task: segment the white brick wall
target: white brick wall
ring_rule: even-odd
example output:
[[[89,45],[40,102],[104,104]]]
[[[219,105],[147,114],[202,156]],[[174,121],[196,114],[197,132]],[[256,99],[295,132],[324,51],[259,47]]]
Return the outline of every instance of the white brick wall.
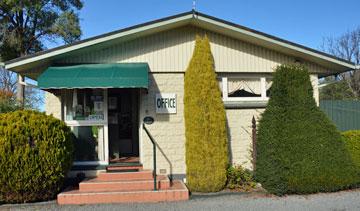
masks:
[[[166,169],[167,174],[186,174],[185,155],[185,132],[183,108],[184,82],[184,73],[153,73],[149,75],[149,86],[148,93],[145,91],[142,92],[140,98],[140,111],[139,115],[140,123],[145,116],[153,116],[155,120],[154,124],[147,126],[150,132],[158,144],[157,155],[157,168],[159,173],[160,169]],[[228,126],[229,144],[231,148],[230,153],[231,160],[233,164],[240,164],[247,168],[252,168],[250,151],[252,146],[251,131],[251,120],[254,115],[258,121],[261,114],[265,109],[227,109],[226,112]],[[155,114],[155,94],[160,92],[163,93],[177,93],[177,114]],[[152,169],[153,165],[152,148],[151,142],[143,130],[139,127],[140,156],[145,169]],[[46,103],[45,108],[47,114],[53,114],[56,118],[61,118],[61,103],[58,97],[46,91],[45,98]],[[318,103],[317,75],[311,75],[311,81],[314,88],[314,97]]]
[[[46,114],[50,115],[51,114],[55,117],[59,119],[61,119],[61,102],[60,97],[56,96],[53,94],[49,92],[45,92],[45,110]]]
[[[156,74],[150,74],[149,77],[150,82],[148,92],[147,94],[143,93],[140,98],[140,121],[146,116],[150,116],[154,117],[155,121],[152,125],[147,125],[148,130],[154,138],[158,145],[157,156],[157,167],[158,171],[161,169],[166,169],[167,174],[173,173],[174,174],[183,174],[186,172],[185,165],[185,131],[183,113],[184,76],[182,73],[175,74],[161,73]],[[155,109],[155,95],[160,92],[163,93],[176,93],[177,97],[177,114],[156,114]],[[153,159],[152,146],[151,142],[144,131],[140,128],[140,152],[141,160],[145,169],[152,169],[153,165]]]
[[[230,151],[230,159],[232,163],[236,165],[241,165],[249,169],[253,168],[252,167],[251,159],[252,139],[252,119],[254,115],[257,122],[261,114],[265,109],[227,109],[226,112],[228,127],[228,132]]]

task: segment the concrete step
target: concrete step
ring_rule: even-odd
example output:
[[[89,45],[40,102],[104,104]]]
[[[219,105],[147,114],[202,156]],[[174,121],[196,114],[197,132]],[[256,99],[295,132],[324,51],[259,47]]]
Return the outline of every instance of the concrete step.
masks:
[[[97,177],[98,180],[110,181],[119,180],[125,180],[123,181],[130,180],[138,180],[149,179],[149,180],[153,178],[152,171],[148,170],[143,170],[145,171],[129,172],[101,172]]]
[[[107,172],[117,172],[134,171],[139,171],[143,170],[143,167],[141,166],[107,166],[106,168]]]
[[[84,181],[79,184],[79,191],[81,192],[94,191],[92,192],[99,191],[124,191],[145,190],[153,190],[154,188],[154,181],[151,177],[151,179],[133,180],[100,180],[97,178],[93,178],[95,179],[89,179]],[[170,187],[170,181],[168,177],[164,175],[160,175],[158,176],[157,177],[157,188],[160,189],[169,189]]]
[[[57,199],[58,204],[62,205],[69,204],[87,204],[110,203],[129,203],[152,202],[175,201],[181,201],[189,199],[189,194],[188,190],[182,181],[174,181],[172,186],[169,189],[156,191],[143,190],[135,191],[91,191],[86,192],[77,190],[68,190],[58,194]]]
[[[127,162],[129,163],[117,163],[111,164],[106,167],[107,172],[131,171],[139,171],[143,170],[143,167],[141,163],[131,162]]]

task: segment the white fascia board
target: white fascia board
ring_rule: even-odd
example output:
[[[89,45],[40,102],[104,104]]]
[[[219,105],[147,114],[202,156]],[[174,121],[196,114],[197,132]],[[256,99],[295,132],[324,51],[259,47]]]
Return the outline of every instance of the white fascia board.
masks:
[[[152,29],[171,24],[178,22],[189,20],[191,19],[193,15],[189,14],[184,16],[152,24],[129,30],[104,37],[100,37],[100,38],[77,44],[72,45],[68,47],[56,50],[37,56],[32,57],[12,63],[8,64],[5,65],[6,69],[10,69],[19,66],[45,59],[49,58],[76,50],[104,42],[116,39],[125,36],[141,32]]]
[[[199,15],[197,18],[199,20],[212,24],[231,30],[262,40],[277,45],[299,52],[328,61],[334,63],[347,67],[351,69],[355,69],[355,65],[350,64],[321,54],[307,50],[303,48],[288,44],[259,34],[246,30],[233,26],[205,17]]]

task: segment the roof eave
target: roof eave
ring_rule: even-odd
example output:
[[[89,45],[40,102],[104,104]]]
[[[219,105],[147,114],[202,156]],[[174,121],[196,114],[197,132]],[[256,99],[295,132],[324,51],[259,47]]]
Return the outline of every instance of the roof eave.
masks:
[[[184,22],[184,23],[191,20],[193,16],[193,11],[184,13],[145,23],[126,28],[94,37],[86,39],[70,44],[39,52],[34,54],[21,57],[10,60],[5,62],[5,69],[11,69],[29,63],[53,57],[58,55],[76,50],[108,41],[116,39],[125,36],[152,29],[155,29],[159,27]]]
[[[235,32],[239,33],[239,36],[246,36],[272,46],[289,51],[295,54],[314,57],[319,61],[323,61],[329,64],[329,66],[336,67],[336,72],[344,72],[350,70],[359,69],[359,67],[352,63],[317,50],[313,49],[267,34],[233,23],[194,11],[188,12],[153,21],[123,29],[98,36],[80,41],[73,44],[62,46],[52,49],[40,52],[33,55],[18,58],[5,62],[5,68],[15,71],[22,66],[34,62],[44,60],[69,52],[108,41],[116,39],[121,37],[138,33],[150,30],[155,30],[162,27],[171,26],[177,23],[185,23],[190,22],[196,24],[199,20],[203,23],[226,29]]]

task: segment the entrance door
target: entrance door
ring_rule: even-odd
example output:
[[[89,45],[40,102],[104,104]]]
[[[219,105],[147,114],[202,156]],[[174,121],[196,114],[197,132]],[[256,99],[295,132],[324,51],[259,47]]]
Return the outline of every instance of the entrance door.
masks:
[[[138,125],[138,103],[139,89],[109,89],[108,96],[108,112],[109,134],[109,154],[110,162],[132,162],[138,160],[139,152]]]

